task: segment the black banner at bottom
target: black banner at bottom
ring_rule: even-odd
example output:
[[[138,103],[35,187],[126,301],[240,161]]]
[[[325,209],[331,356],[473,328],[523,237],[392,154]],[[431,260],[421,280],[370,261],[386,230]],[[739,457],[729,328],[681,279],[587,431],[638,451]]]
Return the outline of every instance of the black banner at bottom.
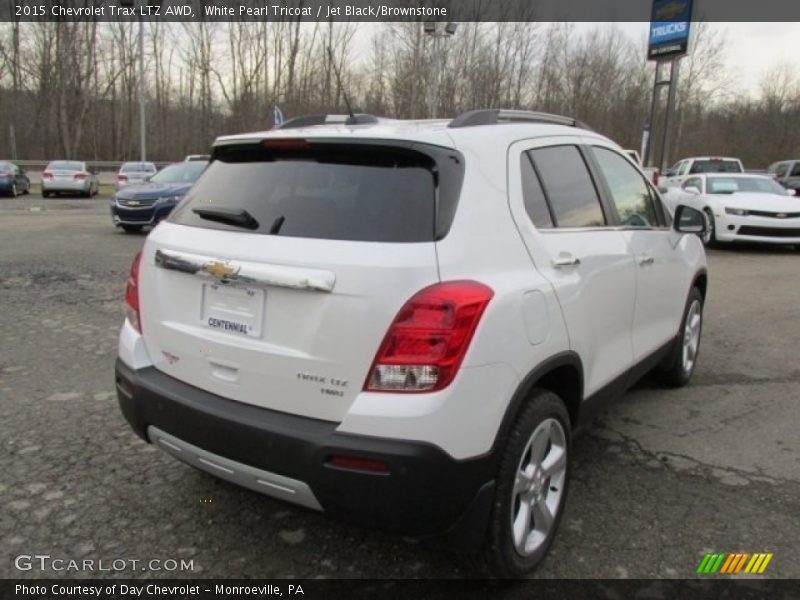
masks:
[[[737,579],[720,577],[694,580],[535,580],[515,581],[481,580],[326,580],[312,579],[282,580],[102,580],[79,579],[71,580],[4,580],[0,585],[0,599],[47,599],[66,600],[143,598],[148,600],[250,598],[255,599],[286,598],[330,600],[335,598],[424,599],[451,598],[497,598],[551,600],[567,598],[652,599],[762,599],[789,600],[800,599],[800,580]]]

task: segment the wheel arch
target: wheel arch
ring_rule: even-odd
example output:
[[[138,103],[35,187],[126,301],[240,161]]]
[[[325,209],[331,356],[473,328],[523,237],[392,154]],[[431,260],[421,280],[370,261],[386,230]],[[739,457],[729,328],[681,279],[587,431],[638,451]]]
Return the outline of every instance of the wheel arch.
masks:
[[[707,269],[700,269],[695,275],[692,281],[692,285],[690,289],[696,287],[700,292],[704,303],[707,295],[708,278]]]
[[[501,448],[519,414],[530,398],[535,389],[545,389],[554,393],[560,397],[564,403],[570,418],[570,424],[574,429],[578,422],[578,418],[583,397],[583,367],[579,355],[572,351],[565,351],[550,357],[537,365],[523,378],[514,393],[504,415],[494,444],[495,448]]]

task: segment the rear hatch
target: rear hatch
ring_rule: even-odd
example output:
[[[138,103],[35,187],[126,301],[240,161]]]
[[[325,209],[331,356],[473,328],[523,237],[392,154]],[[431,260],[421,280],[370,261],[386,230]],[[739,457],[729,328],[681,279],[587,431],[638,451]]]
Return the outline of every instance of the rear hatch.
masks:
[[[400,307],[415,291],[439,281],[434,241],[447,233],[462,177],[457,151],[416,144],[362,143],[271,138],[265,142],[239,142],[216,147],[213,161],[172,215],[149,236],[143,254],[140,282],[141,322],[146,345],[157,369],[182,381],[227,398],[271,409],[339,422],[362,387],[381,340]]]

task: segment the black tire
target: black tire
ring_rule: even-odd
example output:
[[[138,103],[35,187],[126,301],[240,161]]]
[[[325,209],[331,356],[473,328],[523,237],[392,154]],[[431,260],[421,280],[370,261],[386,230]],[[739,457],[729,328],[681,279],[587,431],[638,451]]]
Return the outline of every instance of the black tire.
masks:
[[[122,229],[127,233],[136,233],[140,231],[141,231],[142,227],[141,225],[121,225]]]
[[[478,566],[491,576],[503,578],[521,578],[531,573],[544,558],[557,532],[567,495],[571,457],[571,429],[569,416],[562,400],[554,393],[541,389],[536,389],[519,415],[507,439],[498,470],[495,495],[486,539],[478,557]],[[514,491],[523,459],[530,456],[527,451],[533,435],[541,427],[551,424],[553,419],[560,425],[563,436],[563,449],[566,453],[563,474],[556,483],[555,478],[542,479],[542,484],[546,494],[561,492],[559,496],[553,498],[557,503],[548,532],[526,556],[520,553],[515,546],[512,530],[514,515],[521,507]],[[551,456],[550,452],[562,447],[548,443],[544,457]]]
[[[715,229],[715,220],[712,212],[708,207],[703,211],[706,217],[707,221],[708,232],[705,236],[701,238],[703,242],[706,247],[715,247],[717,244],[717,239]]]
[[[45,198],[49,198],[51,194],[49,191],[42,191],[42,197]]]
[[[700,348],[700,342],[702,337],[703,307],[704,300],[701,292],[697,287],[693,287],[688,295],[680,327],[672,348],[663,362],[654,372],[656,379],[663,385],[667,387],[681,387],[686,385],[690,380],[696,366]],[[688,368],[684,359],[685,345],[687,333],[687,320],[695,303],[699,303],[699,319],[697,333],[697,344],[691,364]]]

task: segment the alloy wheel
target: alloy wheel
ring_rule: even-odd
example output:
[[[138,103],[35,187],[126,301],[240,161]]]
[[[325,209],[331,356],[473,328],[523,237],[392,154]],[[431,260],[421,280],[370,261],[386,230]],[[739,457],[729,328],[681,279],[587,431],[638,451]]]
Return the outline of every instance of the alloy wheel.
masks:
[[[682,363],[684,371],[690,373],[694,367],[699,347],[701,330],[702,315],[700,302],[694,299],[688,311],[684,328],[683,340]]]
[[[521,556],[530,556],[547,540],[554,526],[566,483],[567,459],[567,442],[564,430],[559,421],[549,417],[538,425],[527,442],[517,469],[512,494],[511,526],[513,543],[516,550]]]

